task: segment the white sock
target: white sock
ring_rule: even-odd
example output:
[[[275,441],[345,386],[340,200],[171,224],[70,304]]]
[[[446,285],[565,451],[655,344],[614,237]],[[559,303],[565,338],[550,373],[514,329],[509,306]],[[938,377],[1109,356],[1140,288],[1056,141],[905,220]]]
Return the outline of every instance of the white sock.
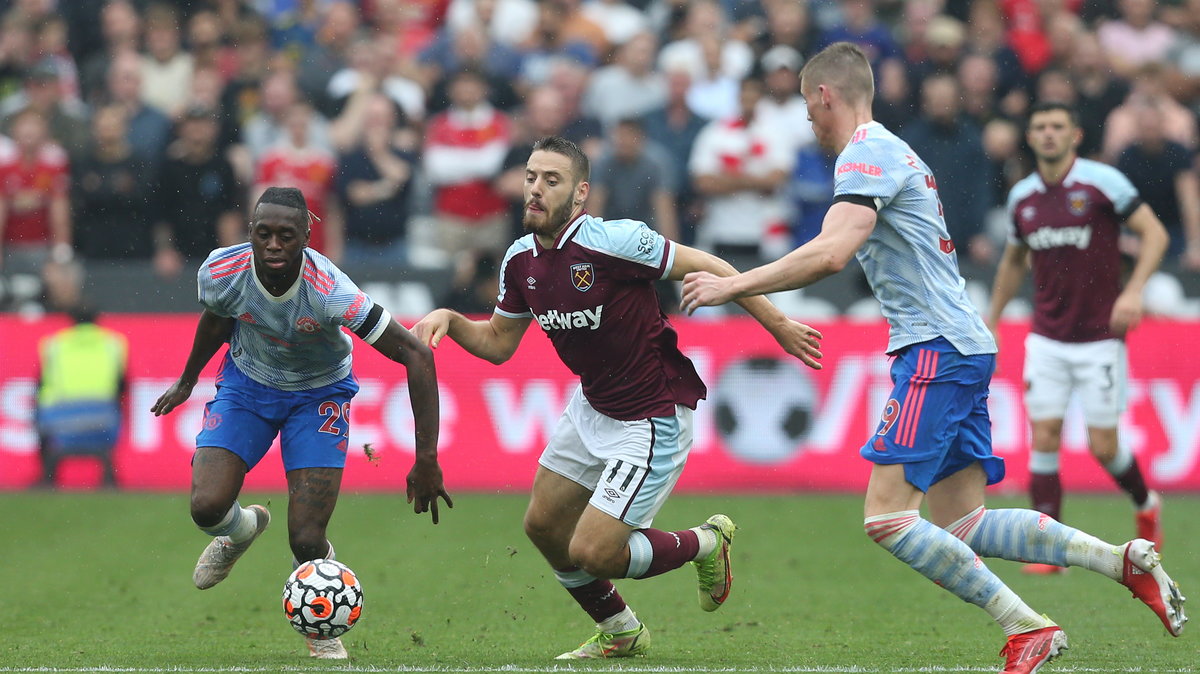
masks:
[[[697,554],[694,560],[701,560],[708,556],[716,547],[718,543],[718,532],[710,528],[698,527],[693,527],[690,530],[696,533],[698,538],[699,546]]]
[[[1002,628],[1007,636],[1031,631],[1050,626],[1054,624],[1048,618],[1033,611],[1008,587],[1004,586],[982,607]]]
[[[226,536],[234,543],[240,543],[252,538],[257,528],[257,518],[254,512],[247,508],[242,508],[236,500],[230,509],[218,523],[210,527],[198,527],[203,531],[211,536]]]
[[[1123,578],[1125,545],[1112,545],[1081,531],[1071,538],[1066,548],[1066,560],[1068,565],[1079,566],[1104,575],[1118,582]]]
[[[617,633],[635,629],[640,625],[640,621],[627,605],[621,612],[604,620],[597,624],[597,628],[602,632],[609,634]]]

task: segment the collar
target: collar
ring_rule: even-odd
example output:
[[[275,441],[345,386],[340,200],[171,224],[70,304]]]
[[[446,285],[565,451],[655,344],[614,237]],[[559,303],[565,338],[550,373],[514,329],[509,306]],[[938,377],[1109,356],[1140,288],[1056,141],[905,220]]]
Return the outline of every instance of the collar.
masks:
[[[554,249],[562,249],[568,241],[572,237],[588,216],[585,209],[580,215],[562,230],[557,237],[553,246]],[[534,241],[533,254],[536,258],[540,250],[546,250],[541,245],[536,234],[533,238]]]

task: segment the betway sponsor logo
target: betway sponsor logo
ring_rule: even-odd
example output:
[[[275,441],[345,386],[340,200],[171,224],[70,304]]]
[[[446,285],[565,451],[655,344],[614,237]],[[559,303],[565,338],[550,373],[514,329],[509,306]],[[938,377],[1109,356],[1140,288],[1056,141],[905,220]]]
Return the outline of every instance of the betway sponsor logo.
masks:
[[[536,314],[535,318],[544,330],[561,329],[588,328],[595,331],[600,325],[603,305],[599,305],[592,310],[586,310],[571,312],[560,312],[556,310],[551,310],[543,314]]]
[[[1063,227],[1059,228],[1047,227],[1039,228],[1026,237],[1026,242],[1029,247],[1035,250],[1041,250],[1058,247],[1074,246],[1080,249],[1085,249],[1089,246],[1092,234],[1092,229],[1090,225],[1075,227]]]

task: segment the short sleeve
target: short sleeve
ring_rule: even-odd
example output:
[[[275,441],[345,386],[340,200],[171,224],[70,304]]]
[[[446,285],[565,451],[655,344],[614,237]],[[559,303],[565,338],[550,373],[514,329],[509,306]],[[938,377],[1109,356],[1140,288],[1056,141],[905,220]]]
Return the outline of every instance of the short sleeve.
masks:
[[[877,210],[887,205],[900,191],[904,178],[901,174],[900,164],[888,160],[875,144],[861,141],[850,144],[839,156],[835,166],[834,200],[852,200],[856,197],[868,199],[874,202]]]
[[[1105,165],[1098,165],[1102,168],[1095,185],[1110,201],[1117,216],[1124,221],[1142,202],[1138,190],[1122,172],[1112,167]]]
[[[629,220],[607,220],[596,226],[589,227],[576,236],[575,241],[581,245],[632,264],[614,266],[609,272],[621,278],[654,280],[666,277],[670,271],[674,256],[674,247],[670,241],[641,221]]]
[[[1016,223],[1016,209],[1018,201],[1018,197],[1014,188],[1009,194],[1006,201],[1005,210],[1005,216],[1006,239],[1008,244],[1023,244],[1024,242]]]
[[[214,279],[210,267],[219,257],[223,249],[219,249],[212,252],[198,270],[197,275],[198,302],[208,311],[218,316],[228,318],[234,315],[230,309],[224,306],[223,297]]]
[[[333,279],[333,287],[327,297],[324,307],[325,318],[332,324],[346,327],[368,343],[373,343],[385,330],[391,317],[365,293],[344,273],[333,266],[328,273]]]
[[[509,318],[531,318],[533,314],[522,292],[523,285],[519,265],[514,262],[517,255],[528,250],[521,239],[514,243],[507,251],[501,265],[499,275],[499,290],[494,312]]]

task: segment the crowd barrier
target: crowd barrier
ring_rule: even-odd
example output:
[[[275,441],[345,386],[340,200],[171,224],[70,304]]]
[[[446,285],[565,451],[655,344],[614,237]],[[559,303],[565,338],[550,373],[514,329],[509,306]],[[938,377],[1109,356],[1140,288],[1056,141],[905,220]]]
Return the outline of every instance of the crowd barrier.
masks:
[[[710,388],[696,415],[694,448],[678,488],[687,492],[734,491],[860,490],[865,487],[870,465],[858,456],[858,447],[875,431],[890,388],[885,323],[837,321],[816,325],[824,334],[824,370],[814,371],[789,358],[757,324],[743,317],[711,321],[676,319],[680,342]],[[560,364],[544,334],[534,324],[512,361],[498,367],[472,357],[448,340],[436,351],[442,410],[440,457],[450,491],[516,491],[530,487],[539,453],[577,379]],[[122,488],[179,491],[190,485],[189,463],[204,404],[214,391],[215,357],[188,402],[169,416],[156,417],[148,410],[181,370],[192,341],[197,315],[113,314],[101,322],[129,336],[131,356],[127,411],[115,457]],[[1200,490],[1200,361],[1192,350],[1200,341],[1200,323],[1148,321],[1130,339],[1131,383],[1122,436],[1141,459],[1149,481],[1164,490]],[[362,390],[353,401],[345,489],[402,491],[412,455],[412,422],[404,370],[356,339],[354,368]],[[57,315],[36,321],[0,316],[0,488],[23,488],[39,476],[36,435],[31,425],[38,339],[67,323]],[[1022,398],[1023,324],[1007,324],[1001,330],[1002,349],[990,399],[995,451],[1007,460],[1008,477],[997,489],[1021,491],[1027,480],[1028,429]],[[1112,482],[1087,454],[1085,429],[1076,407],[1068,416],[1064,434],[1063,477],[1067,489],[1109,490]],[[282,490],[286,487],[277,445],[245,481],[249,489]],[[98,482],[99,470],[86,458],[64,460],[60,479],[66,487],[85,487]]]

